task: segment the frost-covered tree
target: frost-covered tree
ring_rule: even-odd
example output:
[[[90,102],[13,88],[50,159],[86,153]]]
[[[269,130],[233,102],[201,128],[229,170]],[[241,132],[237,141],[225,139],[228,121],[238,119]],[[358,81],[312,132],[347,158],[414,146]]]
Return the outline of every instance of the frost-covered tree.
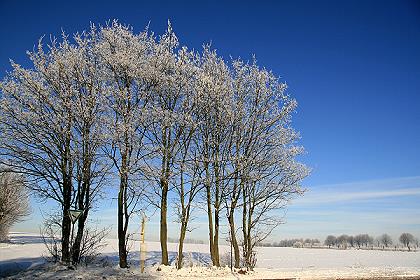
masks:
[[[379,239],[381,244],[383,244],[383,246],[387,247],[391,245],[392,245],[393,241],[392,243],[392,239],[388,234],[384,234],[379,237]]]
[[[244,130],[240,145],[234,148],[239,149],[240,159],[240,177],[242,189],[242,222],[243,244],[243,255],[246,268],[253,269],[253,250],[256,244],[265,239],[282,220],[277,210],[284,208],[289,200],[303,193],[300,183],[309,173],[308,168],[297,161],[296,157],[304,152],[303,148],[295,144],[300,135],[291,128],[291,115],[298,103],[286,93],[286,85],[279,82],[277,77],[272,73],[259,67],[254,60],[251,64],[245,64],[240,61],[234,61],[234,74],[235,82],[239,82],[236,102],[237,106],[236,110],[241,112],[240,127]]]
[[[367,234],[359,234],[354,237],[354,243],[360,248],[362,246],[368,247],[366,246],[373,244],[373,237],[372,237]]]
[[[40,40],[37,49],[28,53],[33,65],[33,69],[26,69],[12,62],[13,71],[7,75],[0,85],[2,96],[0,106],[0,128],[2,135],[0,142],[0,153],[2,163],[12,169],[17,173],[25,175],[29,187],[42,198],[51,199],[57,202],[61,210],[61,232],[62,262],[71,262],[71,253],[78,259],[80,241],[82,237],[84,224],[103,180],[103,167],[97,152],[102,142],[98,115],[101,109],[101,80],[96,59],[92,51],[92,43],[94,39],[90,34],[83,33],[74,35],[74,43],[70,42],[67,35],[63,34],[61,43],[54,38],[46,49]],[[78,223],[79,227],[73,248],[70,248],[70,231],[71,225],[69,210],[73,207],[83,210],[83,214]]]
[[[328,235],[324,242],[324,244],[330,248],[330,247],[335,245],[337,243],[337,239],[336,237],[332,235]]]
[[[404,246],[408,248],[409,251],[411,251],[410,245],[414,243],[414,236],[412,234],[408,233],[402,233],[399,238],[399,240]]]
[[[86,233],[89,232],[86,226],[88,215],[94,206],[95,201],[99,198],[102,193],[102,189],[108,178],[110,166],[107,162],[102,150],[106,142],[105,132],[103,124],[105,121],[104,113],[106,109],[104,92],[105,86],[102,70],[98,54],[95,49],[97,37],[97,31],[94,25],[92,25],[90,31],[80,34],[76,34],[74,38],[78,47],[74,53],[76,66],[71,71],[75,91],[72,101],[72,106],[74,134],[74,143],[75,179],[73,208],[82,210],[82,213],[78,219],[77,224],[77,232],[75,238],[72,242],[71,254],[73,263],[79,263],[83,252],[83,241],[86,240]]]
[[[198,161],[198,156],[196,148],[193,143],[192,138],[194,131],[194,127],[189,128],[189,133],[184,134],[180,139],[181,144],[179,153],[175,160],[174,175],[171,181],[176,194],[175,198],[176,220],[180,225],[178,244],[177,267],[179,270],[183,265],[183,247],[185,238],[187,232],[192,230],[190,226],[190,222],[193,210],[198,205],[195,205],[195,199],[201,190],[202,186],[200,179],[200,171]]]
[[[359,235],[354,236],[354,242],[358,247],[359,249],[363,244],[363,236],[359,234]]]
[[[348,237],[349,239],[348,235],[343,234],[343,235],[338,236],[337,239],[337,246],[343,246],[341,247],[346,248],[348,243]]]
[[[198,152],[200,156],[198,162],[204,188],[204,199],[206,203],[206,208],[208,220],[210,247],[210,253],[213,265],[220,266],[219,245],[220,224],[222,209],[224,206],[224,198],[226,193],[227,183],[228,164],[231,152],[230,145],[230,141],[232,132],[230,129],[233,106],[232,105],[233,99],[231,85],[231,79],[228,68],[224,61],[217,55],[215,51],[210,50],[209,46],[206,45],[200,58],[200,68],[197,79],[197,107],[196,111],[197,119],[197,127],[194,140]]]
[[[162,254],[162,264],[169,265],[167,244],[168,232],[167,220],[168,210],[168,195],[171,188],[170,182],[173,178],[175,160],[181,148],[180,142],[185,133],[189,133],[189,128],[191,125],[191,119],[188,112],[192,94],[194,91],[194,74],[195,68],[191,61],[195,53],[188,51],[186,47],[179,48],[179,43],[169,21],[167,31],[159,39],[153,50],[153,55],[150,62],[153,67],[152,73],[155,84],[150,102],[147,107],[151,115],[151,121],[147,136],[151,143],[153,152],[153,156],[149,162],[145,173],[152,189],[150,199],[153,204],[160,209],[160,239]]]
[[[74,198],[74,152],[72,139],[74,130],[73,124],[72,101],[75,92],[72,82],[70,71],[76,67],[73,57],[75,49],[64,36],[63,42],[57,44],[54,40],[50,46],[48,52],[44,52],[41,41],[34,52],[28,54],[34,65],[33,69],[25,69],[12,61],[13,70],[1,83],[0,88],[3,94],[1,102],[1,152],[3,164],[12,168],[21,174],[25,174],[28,180],[28,184],[33,190],[44,198],[48,198],[58,202],[62,210],[62,261],[70,262],[70,250],[69,245],[71,221],[68,213]]]
[[[198,63],[196,56],[193,52],[187,52],[186,47],[177,54],[182,61],[183,72],[189,80],[190,86],[184,88],[184,100],[181,107],[177,112],[177,119],[178,125],[173,127],[179,130],[176,148],[171,154],[173,155],[172,166],[172,175],[170,178],[170,185],[175,193],[174,203],[176,211],[176,220],[180,225],[178,244],[178,252],[176,265],[179,270],[183,265],[183,247],[187,232],[191,231],[190,223],[193,213],[193,209],[197,207],[196,198],[202,188],[201,171],[199,162],[201,159],[198,149],[197,143],[194,141],[194,137],[197,132],[197,127],[199,99],[196,88],[198,69]]]
[[[143,172],[146,157],[151,153],[147,138],[148,113],[146,107],[149,102],[152,88],[156,83],[151,75],[154,71],[150,64],[155,40],[146,31],[137,35],[128,27],[114,21],[108,26],[101,28],[95,48],[99,60],[101,64],[104,83],[104,92],[106,108],[105,116],[106,132],[106,144],[103,149],[105,153],[112,163],[119,184],[117,201],[119,264],[122,269],[128,267],[127,258],[128,227],[130,219],[133,214],[140,210],[141,198],[144,193],[144,179]]]
[[[354,247],[355,241],[354,240],[354,236],[348,236],[347,240],[349,245],[352,247]]]
[[[0,242],[7,241],[10,228],[15,224],[21,221],[30,214],[29,199],[27,189],[25,185],[25,181],[23,176],[9,172],[11,171],[0,170]]]

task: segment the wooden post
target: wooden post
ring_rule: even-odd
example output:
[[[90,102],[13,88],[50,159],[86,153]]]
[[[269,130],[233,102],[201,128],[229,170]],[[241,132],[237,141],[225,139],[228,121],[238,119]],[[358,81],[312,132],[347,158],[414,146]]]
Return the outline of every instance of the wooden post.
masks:
[[[145,236],[145,218],[143,215],[141,227],[140,246],[140,263],[141,273],[143,273],[144,272],[146,255],[146,251]]]

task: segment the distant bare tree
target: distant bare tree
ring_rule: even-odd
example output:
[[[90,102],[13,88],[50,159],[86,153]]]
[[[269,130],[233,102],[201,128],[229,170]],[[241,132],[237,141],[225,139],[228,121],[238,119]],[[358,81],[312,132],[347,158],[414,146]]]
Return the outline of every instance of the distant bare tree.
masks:
[[[319,245],[320,243],[319,239],[311,239],[311,247],[316,244]]]
[[[366,247],[373,244],[373,237],[372,237],[367,234],[359,234],[354,237],[354,243],[360,248],[361,246],[365,246]]]
[[[367,235],[366,238],[367,243],[366,241],[366,248],[368,245],[373,246],[374,242],[374,238],[371,236]]]
[[[336,237],[332,235],[328,235],[325,241],[324,240],[324,244],[328,246],[330,249],[330,247],[335,245],[337,243],[337,239]]]
[[[8,235],[10,227],[14,224],[20,221],[30,213],[28,194],[25,185],[24,177],[20,175],[14,174],[8,171],[4,172],[0,171],[0,241],[4,241],[8,239]]]
[[[354,236],[354,240],[355,246],[356,244],[359,249],[363,244],[363,236],[359,234],[359,235]]]
[[[344,234],[337,237],[337,246],[345,248],[347,247],[348,240],[349,236]]]
[[[384,234],[380,236],[379,239],[381,243],[382,244],[386,247],[387,247],[393,244],[392,239],[388,234]]]
[[[399,238],[399,240],[404,246],[408,248],[409,251],[411,251],[410,244],[414,243],[414,236],[412,234],[408,233],[402,233]]]
[[[374,240],[374,242],[377,248],[378,247],[379,248],[381,243],[380,238],[381,237],[376,237]]]
[[[348,236],[348,239],[347,239],[350,246],[353,247],[354,247],[354,242],[355,244],[354,239],[354,237],[352,236]]]

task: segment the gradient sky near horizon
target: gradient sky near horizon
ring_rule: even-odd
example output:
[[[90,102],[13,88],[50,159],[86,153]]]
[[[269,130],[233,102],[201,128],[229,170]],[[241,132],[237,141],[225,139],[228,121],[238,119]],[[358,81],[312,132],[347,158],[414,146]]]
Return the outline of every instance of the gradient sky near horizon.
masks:
[[[255,53],[260,65],[270,69],[288,84],[290,94],[298,100],[299,106],[294,118],[294,126],[301,134],[307,154],[301,159],[313,169],[312,174],[304,183],[308,190],[305,196],[292,202],[285,215],[285,223],[275,231],[272,240],[290,237],[312,237],[323,238],[328,234],[349,234],[366,233],[377,235],[387,232],[395,236],[404,231],[420,236],[420,1],[146,1],[11,1],[1,0],[0,5],[0,78],[10,69],[9,58],[28,68],[30,64],[25,52],[32,49],[42,35],[60,35],[62,29],[69,34],[89,28],[90,22],[103,24],[111,18],[132,25],[136,32],[141,31],[150,21],[150,30],[162,35],[169,19],[182,44],[199,50],[203,43],[210,42],[224,58],[238,57],[247,60]],[[14,230],[37,231],[41,221],[40,208],[52,206],[32,199],[33,214],[30,219],[15,226]],[[115,206],[110,198],[92,215],[104,224],[116,225]],[[194,223],[198,228],[189,236],[205,240],[207,235],[206,220],[197,211]],[[157,217],[152,217],[150,223],[150,239],[158,239]],[[169,236],[176,237],[176,224],[171,222]]]

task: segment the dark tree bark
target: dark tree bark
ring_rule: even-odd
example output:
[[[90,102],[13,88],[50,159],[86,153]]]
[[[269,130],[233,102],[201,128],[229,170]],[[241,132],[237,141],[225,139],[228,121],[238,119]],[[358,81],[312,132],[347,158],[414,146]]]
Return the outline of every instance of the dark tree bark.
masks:
[[[69,139],[70,132],[68,132],[64,142],[65,143],[64,154],[61,170],[63,175],[63,187],[62,220],[62,238],[61,242],[62,250],[62,262],[69,263],[71,259],[70,250],[70,243],[71,221],[69,211],[71,206],[72,190],[73,190],[72,181],[72,175],[73,166],[71,157],[70,152],[70,137]],[[67,131],[70,131],[70,125],[67,126]]]
[[[213,217],[212,208],[211,189],[210,180],[209,167],[208,163],[205,163],[206,182],[205,183],[206,194],[207,210],[208,219],[209,233],[209,241],[210,245],[209,246],[211,259],[214,266],[215,263],[214,249],[213,226]]]
[[[162,193],[161,200],[160,232],[160,241],[162,253],[162,258],[161,263],[164,265],[169,265],[168,255],[167,242],[167,202],[168,188],[168,184],[166,180],[161,180]]]
[[[240,255],[239,246],[237,241],[236,234],[234,218],[234,208],[231,208],[230,213],[229,211],[228,219],[230,230],[230,240],[232,244],[234,256],[234,266],[235,268],[239,268],[240,266]]]
[[[178,250],[178,254],[177,267],[178,269],[182,268],[183,254],[183,247],[187,229],[187,222],[182,222],[181,225],[179,243]],[[187,218],[188,220],[188,217]]]
[[[123,175],[121,178],[120,187],[118,195],[118,237],[119,259],[119,266],[122,268],[128,268],[127,262],[127,258],[126,239],[127,239],[126,232],[126,226],[127,220],[125,219],[126,193],[127,184],[126,180]]]

